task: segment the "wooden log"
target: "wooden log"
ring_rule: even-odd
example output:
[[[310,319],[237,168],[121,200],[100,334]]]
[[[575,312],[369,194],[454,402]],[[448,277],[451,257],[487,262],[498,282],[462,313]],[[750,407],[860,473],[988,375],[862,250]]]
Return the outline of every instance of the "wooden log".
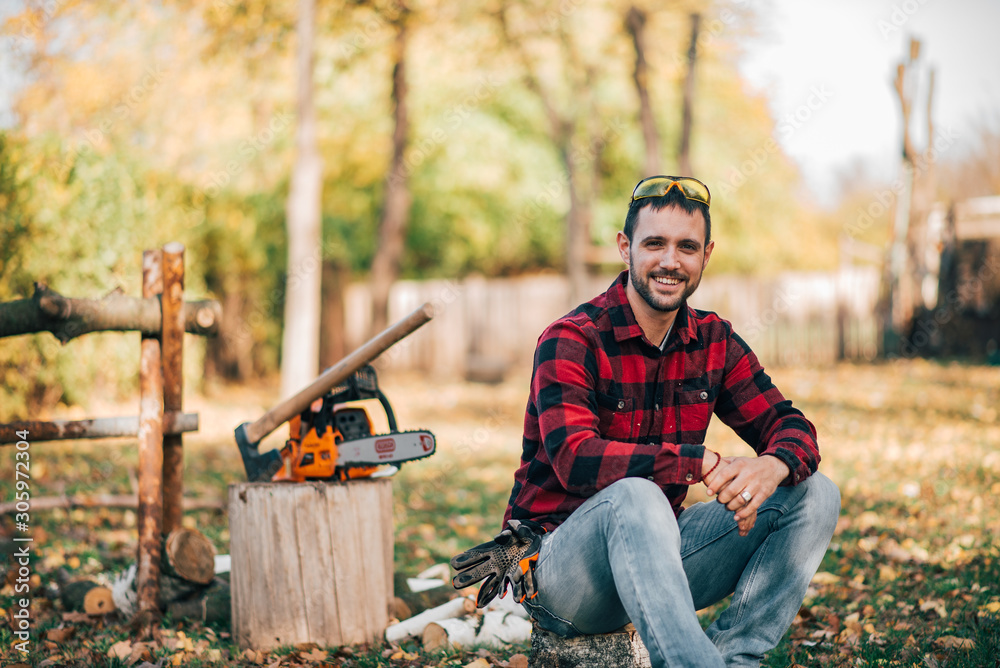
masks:
[[[109,588],[102,586],[98,586],[89,590],[84,597],[83,608],[88,615],[104,615],[117,610],[112,597],[112,593]]]
[[[530,668],[604,668],[608,666],[614,666],[618,668],[651,668],[649,654],[642,642],[634,626],[630,623],[619,630],[608,634],[586,635],[570,638],[565,638],[541,628],[537,623],[533,623],[531,638],[531,653],[528,664]]]
[[[167,614],[174,620],[188,619],[197,621],[204,624],[215,625],[228,628],[231,620],[231,592],[229,583],[220,578],[216,578],[210,585],[187,598],[169,603],[166,607]]]
[[[69,298],[49,289],[45,283],[36,282],[33,297],[0,303],[0,338],[42,332],[51,332],[60,342],[65,343],[83,334],[98,331],[140,331],[144,334],[158,336],[161,331],[161,312],[159,300],[155,298],[138,299],[126,296],[119,290],[113,291],[101,299]],[[215,337],[221,317],[221,305],[212,299],[185,303],[183,307],[184,330],[192,334]]]
[[[380,479],[343,482],[277,483],[242,483],[229,486],[229,512],[233,635],[240,647],[262,650],[309,641],[324,645],[366,644],[380,640],[389,618],[388,611],[393,598],[392,579],[393,548],[391,479]]]
[[[83,508],[137,508],[138,498],[134,495],[118,495],[97,494],[93,495],[66,495],[51,497],[36,497],[31,500],[31,512],[60,508],[64,509]],[[213,499],[188,498],[183,500],[185,510],[223,509],[226,505],[221,499]],[[16,501],[0,502],[0,514],[10,514],[16,512]]]
[[[85,580],[78,580],[64,584],[61,589],[60,594],[60,600],[64,610],[78,612],[83,610],[84,600],[87,593],[92,589],[99,586],[96,582]]]
[[[163,265],[163,291],[161,299],[161,349],[164,411],[182,411],[183,383],[184,291],[184,246],[176,241],[162,247]],[[163,438],[163,533],[169,533],[181,527],[183,512],[182,502],[183,490],[183,434],[165,434]]]
[[[81,580],[66,583],[59,594],[64,610],[75,612],[83,611],[90,615],[103,615],[117,610],[110,589],[88,580]]]
[[[522,617],[497,610],[489,610],[480,615],[471,615],[458,618],[442,619],[427,625],[422,634],[423,650],[432,652],[440,649],[451,648],[458,649],[475,645],[502,647],[515,643],[527,642],[532,632],[532,624]]]
[[[385,639],[391,643],[397,643],[410,636],[421,636],[428,624],[445,619],[458,617],[474,613],[476,609],[475,602],[467,597],[459,597],[437,607],[429,609],[417,615],[386,628],[385,633]]]
[[[97,418],[81,420],[22,421],[0,424],[0,445],[8,445],[23,440],[17,436],[17,432],[28,431],[31,443],[56,440],[94,439],[122,437],[136,437],[139,429],[139,416],[121,417]],[[165,410],[163,417],[163,434],[172,434],[199,431],[199,415],[195,413],[181,413]]]
[[[152,630],[151,621],[159,616],[158,597],[161,551],[163,454],[162,449],[162,419],[163,411],[160,343],[158,337],[144,334],[141,340],[140,371],[140,420],[138,436],[139,462],[139,479],[137,519],[138,533],[136,592],[140,627],[146,627],[144,633]],[[143,251],[143,280],[142,293],[144,298],[152,298],[162,292],[161,255],[160,251]]]
[[[213,581],[215,574],[214,570],[216,551],[214,545],[200,531],[182,527],[173,530],[164,538],[163,572],[171,574],[190,582],[206,586]]]

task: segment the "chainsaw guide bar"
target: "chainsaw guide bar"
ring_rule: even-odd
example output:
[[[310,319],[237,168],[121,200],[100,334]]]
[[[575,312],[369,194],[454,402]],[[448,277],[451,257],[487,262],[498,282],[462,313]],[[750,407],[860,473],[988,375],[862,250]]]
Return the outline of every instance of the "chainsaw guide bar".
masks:
[[[342,441],[337,444],[338,452],[337,465],[344,468],[376,466],[421,460],[434,454],[436,445],[434,436],[428,430],[411,430],[384,434]]]

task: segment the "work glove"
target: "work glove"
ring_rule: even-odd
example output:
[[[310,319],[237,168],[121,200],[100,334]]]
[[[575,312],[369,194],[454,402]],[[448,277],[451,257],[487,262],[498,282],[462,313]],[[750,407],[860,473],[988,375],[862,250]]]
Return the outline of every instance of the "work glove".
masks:
[[[506,591],[508,583],[512,588],[514,600],[518,603],[533,598],[537,593],[533,574],[541,544],[541,537],[545,530],[540,524],[530,521],[509,520],[506,528],[491,541],[481,544],[453,557],[450,564],[458,573],[452,580],[455,589],[462,589],[484,579],[478,593],[476,603],[479,608],[484,607],[500,593]]]

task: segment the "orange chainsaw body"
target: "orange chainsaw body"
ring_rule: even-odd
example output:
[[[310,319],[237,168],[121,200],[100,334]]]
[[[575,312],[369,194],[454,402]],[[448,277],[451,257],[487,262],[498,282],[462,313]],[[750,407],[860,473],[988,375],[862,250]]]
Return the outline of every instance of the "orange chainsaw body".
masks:
[[[290,432],[289,438],[280,453],[283,463],[282,468],[272,477],[272,481],[302,482],[309,479],[344,480],[369,477],[381,467],[371,466],[342,468],[337,466],[338,446],[345,437],[340,428],[350,424],[352,432],[367,435],[372,434],[373,425],[366,409],[359,406],[333,406],[333,424],[308,425],[303,429],[302,414],[289,419]],[[308,409],[314,415],[321,411],[323,400],[318,398]]]

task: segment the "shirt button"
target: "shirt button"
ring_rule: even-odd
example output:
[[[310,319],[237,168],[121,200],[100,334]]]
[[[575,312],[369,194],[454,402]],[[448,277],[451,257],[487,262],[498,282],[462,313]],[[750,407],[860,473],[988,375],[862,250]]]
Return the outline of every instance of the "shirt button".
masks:
[[[659,403],[656,403],[655,406],[655,410],[658,411],[660,410],[660,406]]]
[[[625,405],[625,403],[623,400],[619,400],[618,405],[618,409],[620,410],[624,409]]]
[[[693,474],[689,473],[685,476],[685,480],[690,482],[691,481],[693,480]]]
[[[708,398],[708,394],[706,391],[702,391],[699,396],[701,398],[699,399],[705,400]]]

